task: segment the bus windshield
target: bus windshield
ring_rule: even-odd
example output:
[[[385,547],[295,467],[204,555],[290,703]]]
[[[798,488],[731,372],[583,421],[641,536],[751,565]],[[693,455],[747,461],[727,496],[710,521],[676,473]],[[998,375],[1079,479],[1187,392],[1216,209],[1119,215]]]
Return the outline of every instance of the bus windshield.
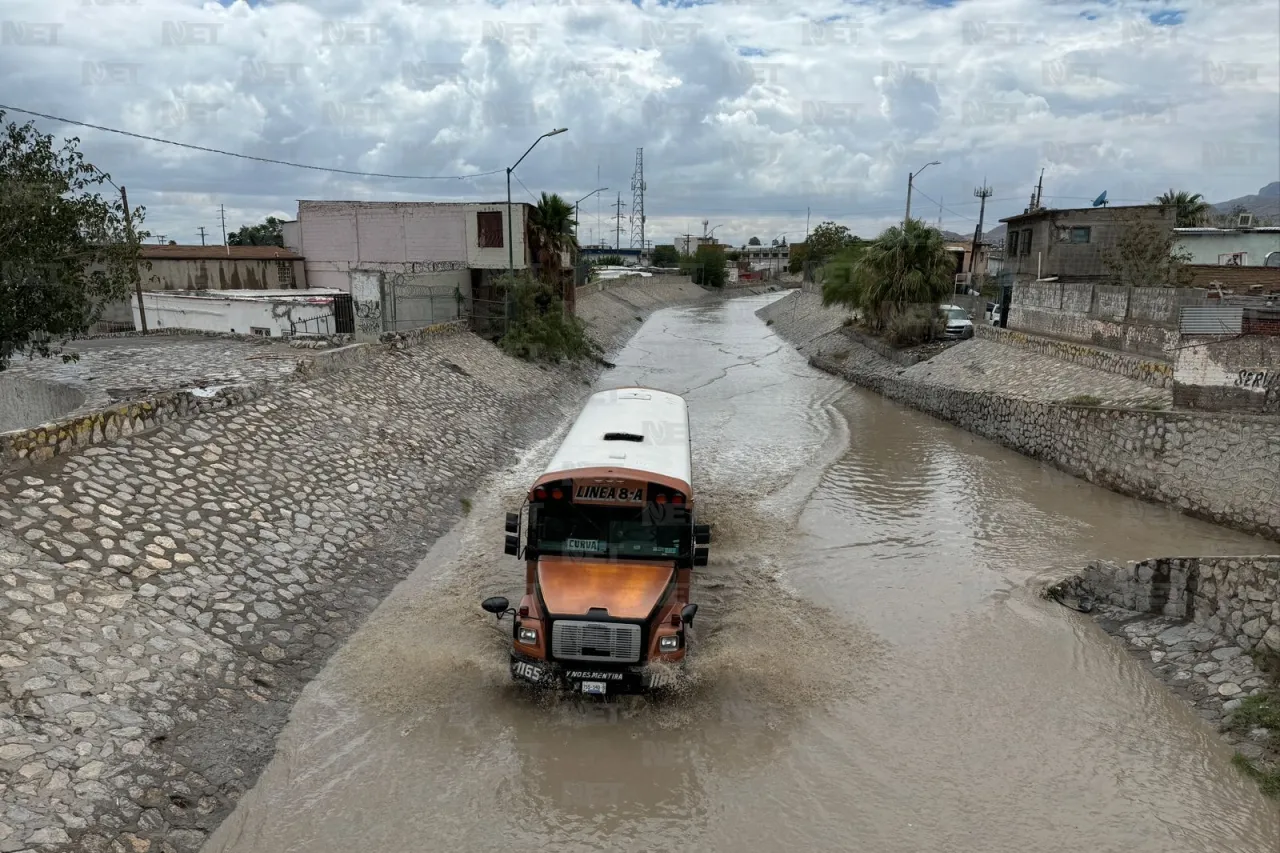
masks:
[[[531,507],[532,543],[540,554],[615,559],[654,559],[675,560],[691,548],[687,509],[649,504],[643,507],[617,507],[584,505],[565,502]]]

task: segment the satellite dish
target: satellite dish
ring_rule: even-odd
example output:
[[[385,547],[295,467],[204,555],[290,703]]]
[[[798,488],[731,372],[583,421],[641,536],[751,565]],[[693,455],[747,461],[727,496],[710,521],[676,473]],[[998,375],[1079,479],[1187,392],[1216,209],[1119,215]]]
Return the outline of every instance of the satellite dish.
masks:
[[[1092,203],[1092,207],[1103,207],[1107,206],[1107,192],[1103,191]]]

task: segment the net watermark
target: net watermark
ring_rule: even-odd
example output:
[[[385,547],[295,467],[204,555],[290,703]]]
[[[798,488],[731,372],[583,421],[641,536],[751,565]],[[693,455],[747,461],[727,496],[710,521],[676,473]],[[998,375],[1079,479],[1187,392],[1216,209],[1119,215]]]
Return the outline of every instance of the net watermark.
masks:
[[[339,101],[327,101],[321,104],[321,123],[327,126],[342,129],[361,129],[388,122],[392,116],[391,111],[382,103]]]
[[[665,122],[677,125],[700,124],[707,117],[707,108],[699,104],[688,102],[666,102],[655,99],[646,99],[641,106],[642,120],[647,123]]]
[[[641,29],[641,46],[648,48],[654,48],[669,45],[686,45],[693,44],[697,39],[701,31],[701,26],[696,24],[650,21],[643,21]]]
[[[1104,162],[1099,143],[1095,142],[1065,142],[1055,141],[1045,143],[1042,148],[1043,157],[1049,164],[1074,168],[1086,168],[1099,166]]]
[[[382,44],[384,39],[383,29],[379,24],[371,23],[329,20],[321,23],[321,44],[330,47],[370,47]]]
[[[1000,46],[1016,46],[1028,40],[1027,26],[1010,22],[971,21],[962,21],[961,32],[962,44],[971,45]]]
[[[219,45],[219,33],[224,24],[212,22],[161,21],[161,45],[167,47],[207,47]]]
[[[59,23],[5,20],[0,22],[0,46],[27,47],[53,47],[59,45],[59,34],[64,25]]]
[[[891,82],[917,81],[936,84],[939,78],[938,72],[943,66],[937,63],[920,63],[885,61],[882,65],[881,76]]]
[[[822,127],[847,127],[855,124],[861,115],[864,107],[861,103],[824,101],[802,101],[801,106],[801,120],[804,124]]]
[[[1202,161],[1205,168],[1216,170],[1237,168],[1252,169],[1265,165],[1274,166],[1275,160],[1275,148],[1273,143],[1222,141],[1204,143]]]
[[[896,141],[890,141],[882,145],[880,151],[880,158],[882,162],[897,166],[907,165],[913,167],[935,160],[940,160],[943,152],[940,145],[936,143],[919,142],[907,143]]]
[[[1059,59],[1042,62],[1042,78],[1045,85],[1056,86],[1095,82],[1100,79],[1100,69],[1099,64],[1074,60]]]
[[[487,126],[511,129],[526,129],[540,127],[545,123],[533,102],[517,100],[485,101],[482,108],[482,118]]]
[[[1150,102],[1144,101],[1126,101],[1122,106],[1122,123],[1129,125],[1173,125],[1177,123],[1177,109],[1173,103]]]
[[[855,46],[858,42],[859,27],[851,22],[839,21],[816,22],[810,21],[802,23],[800,40],[802,46]]]
[[[1203,65],[1203,78],[1205,83],[1212,86],[1227,87],[1258,83],[1266,66],[1259,63],[1229,62],[1221,62],[1205,61]]]
[[[779,143],[740,141],[734,141],[727,144],[725,153],[731,165],[749,168],[762,168],[772,166],[780,162],[784,152],[784,146]],[[659,430],[657,434],[666,434],[658,424]],[[682,436],[687,440],[687,433]]]
[[[402,63],[401,72],[402,79],[408,86],[420,88],[431,87],[457,78],[462,74],[464,67],[462,63],[450,63],[419,61]]]
[[[1170,26],[1160,26],[1146,19],[1134,19],[1121,22],[1120,29],[1120,39],[1122,43],[1136,47],[1152,46],[1159,47],[1177,45],[1177,28]]]
[[[138,63],[111,61],[85,61],[82,65],[82,86],[137,86],[139,79],[139,71],[143,66]]]
[[[163,129],[176,130],[191,127],[211,127],[219,124],[219,113],[224,104],[217,102],[182,99],[178,100],[161,102],[152,107],[156,123]]]
[[[532,46],[537,43],[539,30],[542,25],[531,23],[511,22],[486,20],[482,22],[482,41],[495,42],[513,46]]]
[[[302,79],[304,67],[301,63],[289,63],[269,62],[258,60],[246,60],[241,67],[241,83],[252,86],[284,86],[295,85]]]
[[[1010,125],[1018,122],[1018,108],[1016,104],[1000,102],[982,101],[966,101],[962,103],[961,123],[966,126]]]

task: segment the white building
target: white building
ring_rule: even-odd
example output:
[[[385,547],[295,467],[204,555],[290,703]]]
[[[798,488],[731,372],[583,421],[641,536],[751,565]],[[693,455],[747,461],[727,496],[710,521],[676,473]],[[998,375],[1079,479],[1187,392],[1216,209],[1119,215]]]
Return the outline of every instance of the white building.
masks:
[[[284,224],[285,245],[302,256],[304,246],[312,253],[305,260],[307,281],[311,286],[335,288],[351,294],[355,305],[357,338],[372,338],[382,333],[451,319],[486,290],[492,277],[507,270],[510,263],[517,271],[531,267],[526,238],[530,204],[512,204],[513,223],[508,224],[506,202],[474,203],[322,201],[299,200],[297,221]]]
[[[747,262],[752,271],[772,270],[776,274],[786,273],[789,269],[790,259],[790,246],[785,244],[776,246],[750,245],[744,246],[739,250],[739,257]]]
[[[1265,227],[1226,229],[1206,227],[1174,228],[1180,247],[1193,255],[1190,263],[1197,264],[1244,266],[1266,266],[1269,255],[1280,254],[1280,227]],[[1272,265],[1280,263],[1273,258]]]

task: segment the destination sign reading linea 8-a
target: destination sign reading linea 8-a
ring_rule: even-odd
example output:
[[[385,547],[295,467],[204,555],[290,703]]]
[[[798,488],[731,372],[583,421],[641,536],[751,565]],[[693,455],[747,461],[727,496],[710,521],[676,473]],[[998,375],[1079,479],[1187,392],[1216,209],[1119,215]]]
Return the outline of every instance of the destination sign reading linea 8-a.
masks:
[[[626,482],[618,484],[608,484],[574,483],[573,498],[574,502],[631,505],[643,504],[645,500],[645,484],[640,482]]]

